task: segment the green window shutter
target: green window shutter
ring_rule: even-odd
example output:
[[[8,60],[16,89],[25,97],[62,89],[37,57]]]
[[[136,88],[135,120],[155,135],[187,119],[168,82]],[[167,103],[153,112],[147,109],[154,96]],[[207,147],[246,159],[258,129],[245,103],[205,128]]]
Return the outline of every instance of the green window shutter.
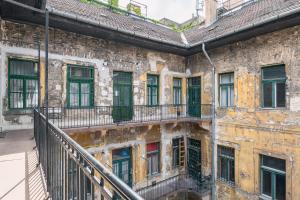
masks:
[[[68,107],[90,107],[94,106],[94,70],[92,67],[88,67],[75,65],[68,65],[67,74],[67,81],[68,79],[67,88],[67,101]]]
[[[9,63],[8,70],[8,101],[9,109],[23,109],[36,107],[38,104],[38,73],[37,75],[38,67],[38,63],[34,61],[17,59],[12,58],[7,62]]]
[[[147,104],[150,106],[154,106],[159,105],[159,76],[157,75],[152,75],[148,74],[147,77]]]
[[[285,87],[286,83],[286,79],[285,66],[283,65],[280,65],[276,66],[266,67],[262,68],[262,107],[266,108],[270,108],[285,107],[286,105],[286,89]]]

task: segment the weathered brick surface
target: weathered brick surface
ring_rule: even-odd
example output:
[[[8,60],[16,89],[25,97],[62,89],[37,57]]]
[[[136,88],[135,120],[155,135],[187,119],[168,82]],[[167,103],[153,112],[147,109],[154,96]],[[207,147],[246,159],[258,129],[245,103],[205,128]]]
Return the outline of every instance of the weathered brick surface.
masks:
[[[300,183],[296,180],[300,180],[299,165],[300,149],[299,151],[300,113],[300,96],[299,89],[300,81],[299,77],[300,69],[300,53],[299,55],[300,39],[299,34],[300,30],[300,26],[290,28],[264,35],[211,50],[208,53],[216,66],[216,86],[217,124],[216,131],[218,144],[228,146],[235,148],[235,173],[236,187],[231,187],[226,184],[218,184],[219,192],[219,199],[257,199],[260,192],[260,187],[259,154],[265,154],[281,158],[286,160],[286,178],[287,182],[286,191],[286,199],[296,199],[300,197],[299,189]],[[280,109],[265,109],[261,108],[261,67],[277,64],[285,64],[287,77],[286,88],[286,108]],[[187,69],[194,74],[198,74],[202,79],[202,102],[211,102],[212,93],[211,72],[211,68],[207,60],[202,53],[200,53],[188,58],[188,64]],[[230,108],[219,108],[219,101],[218,89],[219,73],[234,72],[234,82],[235,106]]]

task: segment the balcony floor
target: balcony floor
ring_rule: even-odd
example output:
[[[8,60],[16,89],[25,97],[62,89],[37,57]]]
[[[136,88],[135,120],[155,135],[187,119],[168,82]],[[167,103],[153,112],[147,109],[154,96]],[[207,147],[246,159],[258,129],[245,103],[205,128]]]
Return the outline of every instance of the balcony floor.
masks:
[[[37,200],[46,199],[47,195],[45,183],[43,176],[43,172],[39,166],[37,167],[38,162],[38,158],[36,150],[32,149],[35,147],[35,141],[31,138],[33,138],[33,130],[24,130],[20,131],[11,131],[7,132],[5,138],[0,138],[0,200]]]

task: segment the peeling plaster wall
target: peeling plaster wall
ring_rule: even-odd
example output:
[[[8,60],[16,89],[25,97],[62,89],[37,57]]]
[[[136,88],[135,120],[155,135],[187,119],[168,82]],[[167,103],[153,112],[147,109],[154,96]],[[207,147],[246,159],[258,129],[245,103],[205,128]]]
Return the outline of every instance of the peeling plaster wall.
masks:
[[[235,148],[235,173],[236,187],[231,187],[223,183],[218,183],[218,199],[257,199],[260,193],[259,154],[265,154],[284,159],[286,160],[286,199],[292,200],[300,198],[300,170],[300,114],[299,110],[300,100],[300,26],[297,26],[257,37],[248,40],[235,43],[211,50],[208,53],[216,66],[216,86],[218,86],[219,73],[234,72],[234,82],[235,106],[230,108],[219,108],[219,102],[218,87],[216,89],[217,120],[216,125],[217,143],[225,146],[229,146]],[[260,100],[261,96],[261,68],[265,66],[274,65],[275,64],[285,64],[286,68],[287,81],[286,86],[286,108],[280,109],[265,109],[261,108]],[[203,54],[199,53],[188,58],[188,62],[187,71],[202,76],[202,102],[208,103],[211,102],[211,68],[207,60]]]
[[[66,89],[67,81],[67,77],[66,72],[68,64],[74,64],[94,67],[95,71],[95,106],[107,106],[112,105],[113,97],[113,83],[112,79],[113,71],[121,71],[132,72],[133,78],[133,95],[134,105],[146,105],[146,93],[147,73],[156,74],[160,75],[160,104],[172,104],[172,77],[181,77],[185,83],[186,74],[185,71],[185,58],[183,57],[171,54],[158,52],[129,45],[85,36],[54,29],[50,29],[49,38],[49,106],[62,106],[66,105],[67,93]],[[35,35],[39,36],[42,43],[40,48],[44,50],[44,42],[43,28],[38,26],[19,24],[7,21],[1,20],[1,37],[0,46],[1,50],[0,54],[1,64],[1,108],[2,112],[1,117],[1,123],[6,129],[27,128],[32,127],[31,116],[21,115],[8,109],[7,79],[8,57],[15,57],[22,58],[37,59],[38,52],[36,46],[29,43],[33,43]],[[41,51],[42,60],[41,67],[41,89],[42,99],[44,99],[44,58],[45,52]],[[182,88],[183,94],[185,98],[185,88]]]
[[[188,137],[195,139],[200,140],[203,145],[201,150],[202,152],[203,165],[202,172],[206,175],[210,174],[210,165],[208,158],[210,155],[209,146],[210,140],[209,133],[203,130],[199,132],[199,126],[186,123],[181,123],[179,124],[154,125],[114,130],[85,131],[69,133],[71,137],[92,154],[102,163],[108,166],[112,167],[112,150],[117,149],[131,147],[131,152],[133,168],[132,170],[133,174],[133,182],[134,188],[140,188],[152,183],[152,181],[159,181],[174,176],[180,172],[184,173],[185,167],[173,168],[172,163],[172,139],[180,137],[184,137],[185,139]],[[145,158],[147,157],[146,144],[155,142],[160,142],[160,171],[159,175],[147,178],[147,163]]]

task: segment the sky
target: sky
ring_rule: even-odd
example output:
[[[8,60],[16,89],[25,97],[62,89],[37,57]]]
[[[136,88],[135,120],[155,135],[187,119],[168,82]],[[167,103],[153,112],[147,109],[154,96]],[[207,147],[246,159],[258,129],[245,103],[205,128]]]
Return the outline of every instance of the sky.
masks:
[[[134,0],[140,3],[146,4],[148,7],[148,17],[151,18],[159,20],[160,19],[165,17],[170,19],[179,23],[181,23],[191,18],[193,13],[194,14],[195,14],[196,4],[196,0]],[[119,3],[121,7],[126,7],[130,0],[119,0]]]

